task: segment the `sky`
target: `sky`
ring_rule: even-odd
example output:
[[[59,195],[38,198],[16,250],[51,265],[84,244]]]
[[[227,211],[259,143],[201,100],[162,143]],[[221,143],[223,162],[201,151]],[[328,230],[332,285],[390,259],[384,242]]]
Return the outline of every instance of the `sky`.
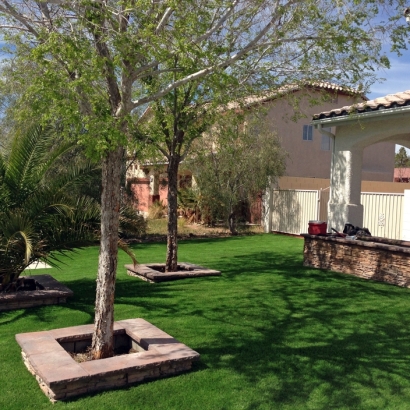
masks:
[[[389,59],[391,64],[391,68],[387,70],[382,70],[377,73],[379,77],[385,78],[385,81],[373,84],[367,96],[370,99],[384,96],[402,91],[410,90],[410,49],[402,51],[402,56],[399,57],[394,54],[388,54]]]
[[[395,93],[410,90],[410,46],[408,50],[402,50],[402,56],[399,57],[395,54],[388,54],[391,65],[390,69],[378,72],[378,76],[386,80],[382,82],[377,82],[371,86],[370,91],[367,95],[368,99],[373,99]],[[396,151],[397,153],[401,146],[396,145]],[[408,155],[410,155],[410,150],[406,149]]]

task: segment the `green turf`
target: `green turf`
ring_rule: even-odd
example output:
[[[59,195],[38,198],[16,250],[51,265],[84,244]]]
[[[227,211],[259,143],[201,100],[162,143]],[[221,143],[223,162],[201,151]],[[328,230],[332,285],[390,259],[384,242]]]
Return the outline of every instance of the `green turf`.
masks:
[[[302,267],[302,239],[278,235],[254,235],[256,236],[187,241],[180,244],[178,259],[221,270],[223,276],[187,279],[159,284],[150,284],[126,275],[123,265],[130,262],[125,254],[120,255],[115,306],[115,319],[143,317],[201,354],[201,359],[189,373],[127,388],[99,393],[52,405],[41,391],[33,376],[24,367],[14,335],[18,333],[92,323],[98,248],[83,249],[59,269],[36,271],[51,274],[72,289],[76,295],[65,305],[26,309],[0,314],[0,409],[156,409],[195,410],[278,409],[410,409],[410,290],[385,284],[362,280],[345,275]],[[136,245],[135,249],[139,262],[160,262],[165,260],[165,245],[153,243]]]

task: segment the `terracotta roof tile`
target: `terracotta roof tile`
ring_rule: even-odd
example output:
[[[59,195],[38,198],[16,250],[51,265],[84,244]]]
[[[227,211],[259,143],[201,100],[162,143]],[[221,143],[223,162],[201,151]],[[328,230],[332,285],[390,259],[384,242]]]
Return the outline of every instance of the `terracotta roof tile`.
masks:
[[[242,106],[248,107],[270,101],[286,94],[306,88],[320,89],[337,91],[343,93],[359,95],[363,100],[367,101],[367,98],[359,91],[353,88],[341,86],[337,84],[326,82],[311,82],[313,83],[297,84],[291,84],[283,86],[274,90],[269,90],[256,96],[252,95],[246,97],[240,101],[232,101],[222,108],[225,109],[231,109],[238,108]]]
[[[313,121],[328,118],[339,116],[347,115],[351,113],[362,113],[366,112],[386,109],[390,109],[410,105],[410,90],[399,92],[394,94],[390,94],[386,96],[348,106],[345,106],[341,108],[333,109],[329,111],[322,112],[313,116]]]

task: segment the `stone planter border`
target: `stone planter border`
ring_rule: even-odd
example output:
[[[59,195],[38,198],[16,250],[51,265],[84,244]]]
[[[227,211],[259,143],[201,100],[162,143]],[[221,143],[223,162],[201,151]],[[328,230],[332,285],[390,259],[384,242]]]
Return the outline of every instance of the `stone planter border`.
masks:
[[[31,276],[24,276],[22,277],[33,278],[44,289],[40,290],[24,291],[5,293],[0,293],[0,311],[11,310],[46,305],[65,303],[67,298],[73,296],[73,292],[68,288],[49,275],[35,275]]]
[[[137,277],[143,280],[153,283],[176,280],[186,278],[209,276],[220,276],[222,272],[215,270],[209,269],[201,266],[186,262],[177,263],[182,269],[176,272],[161,272],[154,268],[161,268],[165,267],[165,263],[140,264],[136,265],[129,264],[125,266],[128,275]]]
[[[22,349],[22,357],[27,368],[36,378],[41,388],[51,401],[65,400],[76,396],[93,392],[131,385],[150,379],[155,379],[180,373],[191,369],[192,362],[199,359],[200,355],[196,352],[153,325],[143,319],[130,319],[115,322],[114,329],[116,334],[126,334],[131,338],[133,347],[140,352],[121,355],[105,359],[77,363],[71,356],[66,349],[70,350],[70,344],[83,343],[86,338],[90,339],[94,328],[92,324],[46,331],[17,334],[16,339]]]

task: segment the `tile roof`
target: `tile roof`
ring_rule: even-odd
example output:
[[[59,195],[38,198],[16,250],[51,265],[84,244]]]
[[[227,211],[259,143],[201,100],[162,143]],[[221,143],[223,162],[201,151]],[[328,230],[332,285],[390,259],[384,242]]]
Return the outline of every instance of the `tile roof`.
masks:
[[[248,107],[259,104],[264,103],[291,93],[297,91],[304,89],[323,89],[329,91],[333,91],[341,93],[354,94],[359,95],[363,100],[367,101],[367,98],[358,90],[348,87],[341,86],[337,84],[328,82],[310,82],[312,83],[296,84],[291,84],[283,86],[273,90],[268,90],[257,95],[251,95],[246,97],[241,100],[229,102],[223,109],[234,109],[243,106]]]
[[[362,113],[381,110],[387,109],[391,109],[410,105],[410,90],[400,92],[360,103],[335,109],[328,111],[322,112],[313,116],[313,121],[318,120],[348,115],[352,113],[360,114]]]
[[[249,108],[255,105],[262,104],[281,97],[287,94],[305,89],[321,89],[338,93],[345,93],[351,95],[358,95],[362,100],[367,101],[367,97],[359,90],[349,87],[341,86],[337,84],[328,82],[307,82],[300,84],[290,84],[271,90],[267,90],[256,95],[250,95],[241,99],[231,101],[226,104],[219,107],[219,110],[222,111],[247,107]],[[138,119],[143,120],[148,117],[152,109],[149,105]]]

